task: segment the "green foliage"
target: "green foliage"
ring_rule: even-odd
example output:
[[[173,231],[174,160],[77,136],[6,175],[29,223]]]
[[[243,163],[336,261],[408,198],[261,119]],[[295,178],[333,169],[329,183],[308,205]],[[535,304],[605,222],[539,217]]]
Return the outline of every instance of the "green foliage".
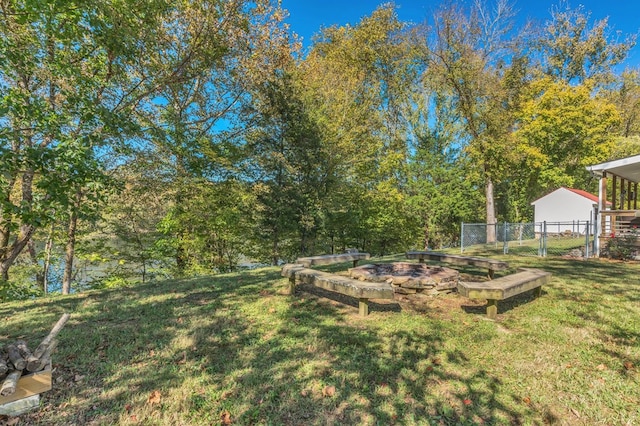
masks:
[[[0,19],[0,272],[5,279],[16,261],[32,265],[22,281],[40,282],[48,265],[77,265],[65,272],[65,281],[86,266],[95,269],[96,287],[145,282],[159,276],[196,275],[233,270],[242,257],[274,263],[306,255],[340,251],[353,247],[376,254],[457,244],[460,221],[531,220],[531,200],[561,185],[592,189],[584,166],[637,153],[639,81],[636,69],[613,75],[634,41],[631,37],[621,43],[609,37],[607,20],[592,22],[583,8],[552,11],[551,19],[536,33],[515,27],[515,12],[506,0],[468,5],[449,2],[437,10],[431,27],[400,22],[393,4],[384,4],[355,24],[321,29],[306,53],[286,25],[286,13],[275,0],[168,2],[164,0],[36,3],[22,0],[5,2]]]
[[[529,179],[530,197],[537,197],[559,186],[569,186],[584,187],[588,178],[585,166],[605,161],[610,157],[614,144],[613,129],[619,124],[619,115],[614,105],[603,98],[591,96],[592,86],[588,83],[573,87],[564,81],[555,82],[545,78],[531,84],[531,97],[523,103],[519,127],[515,133],[518,143],[518,151],[521,155],[523,169],[531,173]]]
[[[626,260],[631,260],[636,258],[640,253],[640,231],[635,227],[629,232],[616,235],[612,235],[608,238],[603,251],[603,255],[613,259]]]
[[[14,267],[14,272],[9,281],[0,280],[0,302],[3,302],[15,300],[25,300],[41,296],[43,294],[42,289],[38,288],[38,284],[35,282],[34,277],[39,270],[37,266],[30,265],[25,263],[19,263]]]
[[[602,83],[607,81],[613,73],[613,67],[619,64],[626,58],[631,47],[635,45],[636,39],[635,35],[628,36],[625,41],[619,42],[612,37],[607,18],[595,21],[592,25],[590,18],[590,13],[581,5],[574,9],[569,8],[568,3],[551,9],[551,19],[545,23],[542,35],[536,42],[541,51],[543,71],[557,81],[580,84],[584,83],[588,80],[596,80]]]

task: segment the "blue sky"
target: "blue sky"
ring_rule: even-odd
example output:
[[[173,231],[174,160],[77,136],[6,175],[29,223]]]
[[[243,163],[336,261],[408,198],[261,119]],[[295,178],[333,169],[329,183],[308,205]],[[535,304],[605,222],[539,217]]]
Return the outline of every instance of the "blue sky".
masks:
[[[364,16],[369,15],[378,5],[386,1],[366,0],[282,0],[282,6],[290,12],[288,20],[292,31],[303,37],[304,46],[309,46],[312,36],[319,31],[321,27],[328,27],[334,24],[343,25],[348,23],[355,24]],[[620,31],[623,35],[630,34],[637,34],[640,29],[640,0],[584,0],[568,2],[571,7],[576,7],[581,4],[590,12],[592,19],[601,19],[608,17],[610,26],[615,31]],[[394,2],[398,7],[397,11],[401,20],[416,23],[431,19],[434,10],[441,4],[441,0],[398,0]],[[524,21],[528,18],[543,21],[549,18],[551,8],[559,4],[558,0],[516,0],[512,2],[518,12],[518,19]],[[626,64],[635,66],[640,63],[640,47],[635,47],[631,52]]]

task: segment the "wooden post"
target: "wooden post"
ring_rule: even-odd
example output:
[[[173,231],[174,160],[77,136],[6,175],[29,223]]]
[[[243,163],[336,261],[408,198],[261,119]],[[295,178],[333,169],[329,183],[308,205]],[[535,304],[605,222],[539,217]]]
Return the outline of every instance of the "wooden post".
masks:
[[[612,210],[617,210],[617,176],[613,174],[612,189]]]
[[[488,271],[488,275],[489,279],[493,280],[494,278],[495,271],[494,270],[490,268]]]
[[[600,239],[598,243],[598,251],[597,255],[599,256],[600,252],[599,251],[601,246],[599,242],[604,241],[605,236],[606,218],[602,213],[606,210],[607,194],[607,173],[603,171],[601,179],[600,177],[599,194],[598,216],[597,220],[599,223],[599,227],[598,238]]]
[[[426,263],[425,259],[422,257],[419,258],[419,263],[423,263],[422,264]]]
[[[631,208],[631,181],[627,181],[627,190],[626,194],[627,202],[627,210],[630,210]]]
[[[495,319],[497,315],[497,300],[493,299],[488,299],[487,302],[487,317],[491,319]]]
[[[360,298],[359,301],[359,314],[362,316],[367,316],[369,313],[369,300],[364,298]]]
[[[291,275],[293,276],[289,277],[288,293],[287,294],[291,295],[295,294],[295,286],[296,284],[295,279],[295,275]]]
[[[634,205],[633,209],[636,210],[637,210],[638,191],[638,183],[635,183],[634,186]]]

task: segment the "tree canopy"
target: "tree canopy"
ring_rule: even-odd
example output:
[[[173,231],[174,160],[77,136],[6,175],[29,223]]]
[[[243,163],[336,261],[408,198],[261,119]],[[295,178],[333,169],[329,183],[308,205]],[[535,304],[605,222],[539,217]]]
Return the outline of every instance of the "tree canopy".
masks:
[[[532,220],[531,201],[563,184],[594,190],[583,166],[638,152],[640,78],[636,69],[619,70],[635,38],[613,39],[607,20],[592,20],[588,10],[557,7],[540,27],[518,26],[517,13],[506,0],[461,4],[446,2],[421,24],[402,23],[393,4],[384,4],[355,24],[322,28],[305,52],[287,24],[287,13],[276,0],[110,1],[101,2],[0,0],[0,297],[18,297],[49,290],[56,281],[65,293],[80,285],[104,286],[143,281],[159,276],[228,271],[247,261],[276,263],[304,255],[327,253],[355,248],[376,254],[457,245],[461,221]],[[82,279],[81,271],[99,270]]]

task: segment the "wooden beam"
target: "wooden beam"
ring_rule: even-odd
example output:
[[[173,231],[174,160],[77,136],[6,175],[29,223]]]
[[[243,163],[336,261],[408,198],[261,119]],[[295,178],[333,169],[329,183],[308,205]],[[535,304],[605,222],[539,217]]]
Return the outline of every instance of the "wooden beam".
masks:
[[[638,191],[638,183],[635,183],[634,186],[634,210],[637,210]]]
[[[612,210],[617,210],[617,176],[613,174],[612,187]]]

